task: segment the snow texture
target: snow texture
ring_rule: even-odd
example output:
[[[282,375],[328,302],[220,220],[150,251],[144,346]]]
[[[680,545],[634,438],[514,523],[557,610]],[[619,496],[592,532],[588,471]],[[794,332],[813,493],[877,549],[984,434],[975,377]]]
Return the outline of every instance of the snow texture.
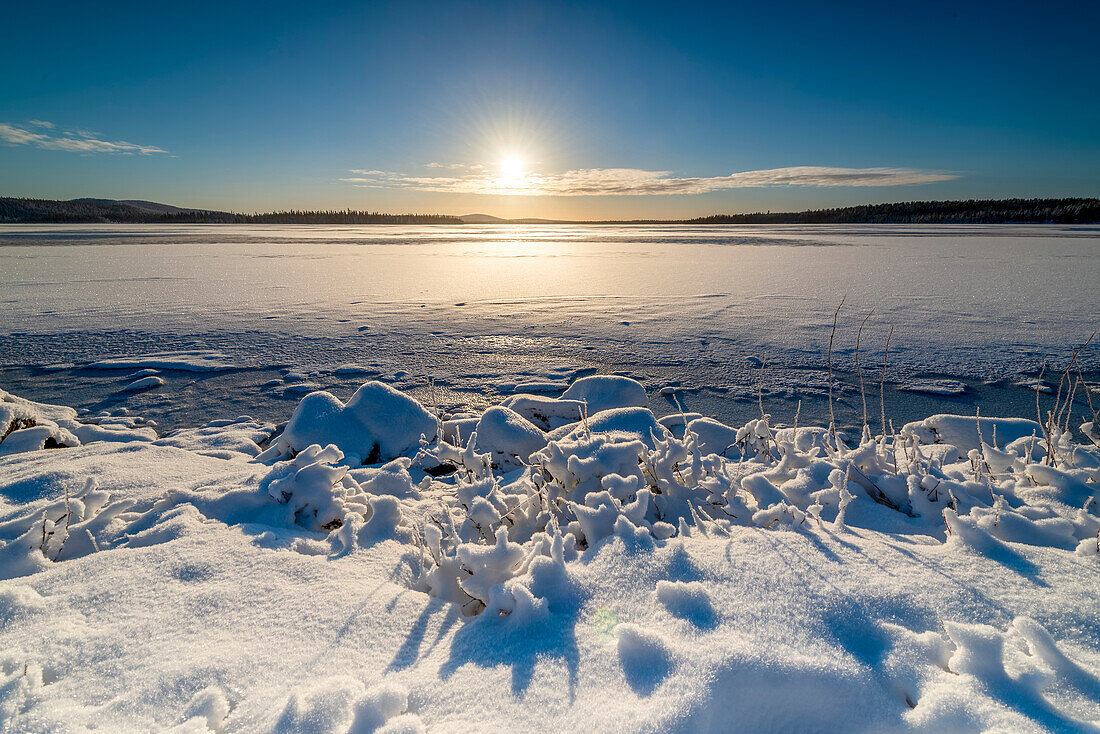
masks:
[[[442,421],[415,400],[377,381],[364,384],[346,404],[324,391],[304,396],[282,430],[245,415],[160,435],[137,415],[83,416],[72,409],[0,395],[0,731],[133,730],[297,732],[552,731],[794,732],[1095,731],[1100,725],[1100,455],[1090,427],[1044,429],[1024,419],[936,415],[884,435],[843,436],[820,426],[776,428],[765,415],[738,427],[686,413],[658,422],[632,381],[597,375],[565,398],[510,395],[502,406]]]

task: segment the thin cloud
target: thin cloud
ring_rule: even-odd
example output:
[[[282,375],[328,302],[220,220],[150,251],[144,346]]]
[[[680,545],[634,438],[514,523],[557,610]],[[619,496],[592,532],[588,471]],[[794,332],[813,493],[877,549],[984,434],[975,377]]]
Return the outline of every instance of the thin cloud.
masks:
[[[726,176],[704,177],[677,177],[668,172],[626,168],[596,169],[576,169],[557,174],[527,174],[517,177],[503,177],[484,172],[484,168],[471,166],[467,175],[435,176],[411,176],[395,172],[352,170],[356,176],[340,179],[357,186],[394,188],[431,192],[526,196],[605,196],[690,195],[730,189],[774,187],[883,187],[925,184],[956,179],[958,174],[899,167],[852,168],[805,166],[738,172]]]
[[[123,141],[110,141],[99,139],[95,134],[78,131],[40,132],[28,129],[29,126],[51,130],[57,127],[51,122],[33,120],[23,125],[0,123],[0,140],[11,145],[27,145],[46,150],[58,150],[85,153],[138,154],[142,155],[167,154],[167,150],[154,146],[136,144]]]

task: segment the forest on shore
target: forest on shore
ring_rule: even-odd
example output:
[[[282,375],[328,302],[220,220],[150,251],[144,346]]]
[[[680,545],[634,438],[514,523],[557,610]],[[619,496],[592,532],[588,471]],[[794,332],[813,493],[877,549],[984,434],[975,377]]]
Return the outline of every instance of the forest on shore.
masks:
[[[684,220],[641,220],[567,223],[616,224],[636,223],[687,224],[834,224],[862,223],[969,224],[1026,223],[1084,224],[1100,223],[1100,198],[1048,198],[950,201],[926,201],[874,204],[797,212],[770,212],[713,215]],[[526,223],[533,220],[506,220],[484,215],[394,214],[346,209],[317,211],[293,210],[251,214],[187,208],[142,201],[120,201],[104,199],[76,199],[67,201],[6,197],[0,197],[0,223],[75,223],[330,224],[403,224]],[[538,219],[536,223],[566,223]]]

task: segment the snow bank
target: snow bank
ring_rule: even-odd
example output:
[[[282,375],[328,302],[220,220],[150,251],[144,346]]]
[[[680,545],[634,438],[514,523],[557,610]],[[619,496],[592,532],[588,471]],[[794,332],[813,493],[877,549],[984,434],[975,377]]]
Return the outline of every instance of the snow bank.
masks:
[[[736,428],[694,415],[660,422],[642,405],[571,414],[578,401],[527,397],[443,424],[410,397],[371,381],[344,404],[326,392],[303,397],[282,434],[245,416],[157,437],[135,417],[82,425],[73,411],[0,394],[0,454],[0,492],[0,730],[367,731],[486,730],[745,731],[1088,731],[1100,724],[1100,647],[1096,639],[1095,601],[1100,591],[1100,448],[1065,431],[1034,447],[1030,421],[989,418],[972,417],[939,415],[906,426],[899,434],[835,440],[823,427],[774,429],[766,416]],[[594,380],[587,397],[636,401],[637,392],[617,380]],[[59,450],[37,446],[43,432],[72,441]],[[124,444],[95,437],[114,432],[147,437]]]
[[[77,421],[77,412],[72,408],[28,401],[0,390],[0,456],[38,450],[79,446],[83,443],[104,441],[123,442],[155,440],[156,434],[152,428],[139,427],[135,420],[109,421],[100,419],[101,423]]]

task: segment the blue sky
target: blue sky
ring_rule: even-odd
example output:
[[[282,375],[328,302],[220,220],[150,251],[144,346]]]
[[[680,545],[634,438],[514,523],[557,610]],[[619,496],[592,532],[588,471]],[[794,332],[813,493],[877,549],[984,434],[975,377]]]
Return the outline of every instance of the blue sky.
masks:
[[[742,211],[799,209],[882,201],[1009,196],[1093,196],[1100,193],[1100,59],[1095,48],[1100,12],[1096,3],[596,3],[141,3],[18,4],[6,8],[0,42],[0,195],[135,198],[242,211],[324,207],[586,218],[663,217]]]

